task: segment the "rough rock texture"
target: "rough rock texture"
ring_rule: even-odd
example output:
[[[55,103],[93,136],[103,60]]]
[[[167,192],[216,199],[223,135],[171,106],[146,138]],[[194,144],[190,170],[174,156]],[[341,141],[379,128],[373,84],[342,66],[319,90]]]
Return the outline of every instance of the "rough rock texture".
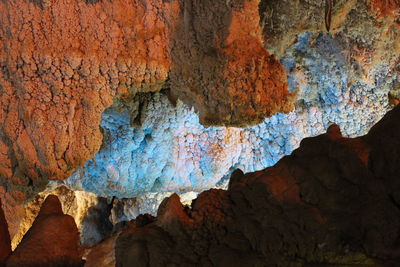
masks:
[[[302,1],[296,0],[262,0],[260,5],[261,23],[263,28],[265,40],[265,44],[268,50],[280,57],[286,50],[297,39],[297,35],[309,31],[326,31],[324,6],[329,2],[335,2],[331,14],[331,34],[335,35],[339,34],[344,36],[350,40],[349,49],[348,53],[353,53],[355,61],[361,61],[362,57],[367,61],[369,56],[374,55],[378,61],[382,53],[390,53],[396,55],[400,45],[396,41],[395,35],[399,33],[398,24],[400,4],[399,0],[348,0],[324,1],[306,0]],[[391,49],[383,50],[379,49],[381,45],[385,45]]]
[[[0,2],[0,80],[0,154],[1,158],[0,171],[2,183],[7,183],[5,199],[12,208],[36,192],[43,190],[48,179],[63,179],[69,176],[77,166],[82,165],[98,151],[102,142],[102,136],[99,127],[102,111],[112,103],[112,96],[128,93],[128,89],[133,92],[159,90],[159,86],[152,87],[157,81],[166,79],[170,63],[168,52],[170,30],[174,23],[170,18],[157,13],[162,9],[164,14],[177,14],[176,1],[98,1],[91,3],[79,0],[49,1],[12,0]],[[6,210],[6,216],[15,212]]]
[[[230,125],[241,126],[257,123],[279,111],[287,112],[292,109],[290,95],[287,89],[286,74],[280,63],[266,51],[263,45],[259,18],[258,1],[233,0],[229,1],[200,0],[190,1],[181,1],[181,19],[177,25],[172,52],[173,63],[170,75],[171,95],[194,106],[199,112],[202,125]]]
[[[377,82],[371,84],[360,79],[349,85],[351,78],[341,44],[334,38],[305,33],[294,46],[293,51],[286,55],[283,62],[291,71],[289,76],[290,88],[297,91],[301,97],[298,108],[289,114],[277,114],[255,126],[243,128],[223,127],[205,127],[200,124],[198,116],[191,108],[178,101],[175,108],[162,93],[135,100],[137,106],[141,106],[140,113],[132,112],[127,107],[113,106],[104,112],[101,124],[105,136],[104,144],[98,154],[64,182],[72,188],[90,191],[103,196],[115,196],[123,198],[131,198],[150,192],[180,192],[195,191],[199,192],[216,186],[227,180],[230,171],[239,167],[245,172],[256,171],[275,164],[282,156],[289,154],[298,146],[302,138],[323,133],[332,122],[340,125],[345,136],[353,136],[365,134],[388,110],[388,95],[399,79],[398,73],[385,66],[377,66],[371,74]]]
[[[98,127],[102,110],[112,103],[112,96],[116,95],[117,91],[132,87],[138,91],[144,90],[142,86],[166,79],[170,62],[167,50],[169,35],[166,18],[157,14],[158,10],[165,10],[165,14],[170,13],[173,4],[156,1],[124,1],[100,2],[93,4],[74,0],[58,2],[17,0],[19,1],[2,1],[1,5],[2,63],[2,87],[3,119],[6,124],[2,132],[4,141],[19,141],[13,150],[17,159],[23,156],[30,160],[29,164],[39,164],[41,175],[51,179],[62,179],[69,175],[74,167],[81,165],[96,152],[101,144],[102,137]],[[25,173],[30,166],[20,166],[21,175]],[[126,88],[120,90],[118,86]]]
[[[172,192],[165,193],[148,193],[143,195],[139,197],[129,199],[125,198],[121,199],[115,198],[112,206],[110,220],[114,226],[120,223],[126,222],[136,218],[137,217],[142,214],[149,214],[153,216],[156,216],[159,206],[164,199],[175,193]],[[194,192],[187,192],[179,195],[182,205],[190,206],[193,199],[197,197],[198,193]]]
[[[379,264],[381,259],[400,256],[393,252],[398,248],[400,215],[398,196],[393,194],[400,188],[398,179],[400,147],[400,105],[390,112],[365,136],[351,139],[342,137],[339,126],[333,124],[324,135],[304,139],[298,149],[282,159],[274,166],[261,171],[244,175],[240,170],[234,172],[227,191],[214,189],[201,193],[190,209],[183,207],[176,194],[161,203],[157,218],[144,221],[140,218],[118,237],[116,245],[116,266],[130,266],[134,264],[157,266],[175,265],[196,266],[302,266],[306,264],[362,264]]]
[[[7,182],[5,200],[14,205],[44,189],[47,179],[61,180],[67,177],[78,167],[94,156],[103,141],[99,126],[102,111],[112,103],[114,96],[132,96],[139,92],[159,91],[170,73],[169,81],[174,97],[180,97],[196,106],[204,122],[234,124],[251,123],[280,110],[286,110],[289,103],[284,69],[263,47],[259,24],[258,1],[211,1],[198,26],[192,27],[196,16],[202,6],[199,1],[191,10],[187,1],[126,0],[89,2],[81,0],[49,1],[8,0],[0,2],[0,122],[0,173],[3,184]],[[206,58],[217,71],[197,60],[206,53],[210,53]],[[189,28],[196,35],[187,42],[181,39]],[[197,43],[196,38],[201,38],[207,47]],[[196,99],[191,99],[194,93],[185,94],[196,89]],[[243,98],[239,109],[236,104],[239,97]],[[6,217],[13,212],[6,210]],[[224,11],[223,17],[219,11]],[[240,25],[240,31],[235,30]]]
[[[134,219],[141,214],[150,214],[154,216],[157,214],[157,210],[161,202],[167,197],[171,196],[174,192],[160,193],[149,193],[142,196],[130,199],[108,198],[99,197],[92,193],[83,191],[74,191],[69,189],[63,185],[60,186],[58,182],[52,182],[45,191],[40,193],[33,199],[24,205],[25,215],[19,225],[18,231],[13,237],[11,241],[12,248],[15,249],[21,241],[23,237],[32,225],[39,212],[41,207],[47,196],[54,195],[58,197],[62,207],[63,213],[73,217],[80,233],[80,244],[83,246],[92,246],[102,241],[110,236],[113,232],[117,230],[128,221]],[[181,200],[184,205],[190,206],[192,199],[196,198],[197,193],[193,192],[189,192],[180,195]]]
[[[1,198],[0,201],[0,266],[3,266],[7,257],[11,252],[11,242],[8,230],[8,227],[7,222],[5,218],[3,210],[2,211]]]
[[[62,207],[63,213],[73,217],[80,233],[80,243],[85,246],[89,246],[97,243],[101,241],[111,233],[113,226],[109,219],[112,207],[107,199],[99,197],[91,193],[82,191],[74,191],[70,190],[64,186],[56,187],[54,185],[38,195],[24,206],[25,211],[25,215],[19,226],[18,232],[14,236],[12,240],[12,247],[16,248],[19,243],[32,224],[39,213],[41,205],[42,205],[48,195],[54,195],[58,197]]]
[[[0,194],[11,237],[15,236],[25,212],[22,202],[44,188],[48,179],[64,179],[98,152],[96,157],[75,173],[69,182],[76,189],[85,189],[103,196],[136,197],[149,192],[200,191],[226,183],[231,171],[239,167],[245,172],[259,170],[272,165],[283,155],[291,153],[303,137],[322,133],[333,122],[340,125],[345,136],[361,135],[386,112],[388,100],[395,105],[400,99],[399,67],[400,63],[399,0],[335,0],[330,34],[324,33],[323,0],[281,0],[249,1],[158,1],[154,0],[136,1],[94,1],[72,0],[54,1],[0,0],[0,141]],[[296,110],[287,115],[279,114],[247,129],[215,127],[206,128],[198,123],[241,125],[257,121],[279,109],[287,111],[291,94],[296,94]],[[172,101],[180,98],[196,107],[196,112],[178,101],[175,109],[163,96],[140,93],[159,91],[163,87],[171,87],[168,96]],[[288,73],[289,94],[286,85],[284,71],[277,60],[266,52],[262,43],[262,29],[267,49],[275,53]],[[99,122],[106,134],[103,142]],[[261,13],[261,28],[257,23]],[[113,102],[112,107],[101,114]]]
[[[103,196],[113,195],[124,198],[131,198],[151,192],[174,192],[201,191],[220,185],[227,180],[231,171],[239,167],[245,172],[256,171],[272,165],[283,156],[291,153],[303,138],[323,133],[331,123],[339,124],[345,136],[355,136],[363,134],[386,113],[391,104],[397,104],[400,98],[400,52],[399,48],[400,26],[397,22],[400,12],[399,5],[388,5],[395,8],[384,17],[380,16],[368,1],[336,1],[331,34],[318,31],[324,27],[321,1],[262,1],[260,11],[269,22],[265,24],[265,35],[274,38],[265,40],[268,48],[284,47],[279,57],[288,74],[289,91],[296,94],[296,109],[286,115],[279,113],[266,119],[258,125],[241,129],[230,127],[204,127],[195,111],[178,100],[174,107],[166,98],[172,99],[173,89],[165,96],[161,93],[141,95],[122,103],[118,102],[103,113],[101,125],[105,136],[103,145],[98,154],[70,177],[66,183],[73,188],[87,190]],[[202,23],[206,17],[213,22],[218,15],[198,14],[196,4],[188,4],[187,17],[196,14],[193,24],[188,26],[188,37],[182,38],[187,46],[207,45],[200,36],[197,43],[191,44],[193,37],[202,33],[196,27],[213,32],[219,29],[210,29]],[[201,60],[195,60],[191,67],[199,62],[198,73],[212,68]],[[197,79],[187,78],[186,86],[190,87]],[[195,102],[198,98],[196,89],[189,95]],[[189,50],[181,48],[188,53],[185,57],[196,57],[197,53],[189,56]],[[287,31],[290,40],[284,45]],[[315,26],[301,26],[301,22]],[[264,12],[267,7],[274,11]],[[206,84],[194,86],[199,89]],[[186,75],[194,75],[192,70]],[[213,114],[223,114],[216,110]],[[273,23],[274,33],[270,28]],[[225,16],[223,11],[220,19]],[[186,68],[182,62],[181,68]]]
[[[113,236],[91,248],[87,249],[84,256],[85,262],[85,267],[90,267],[111,266],[116,266],[115,263],[115,247],[116,239],[118,238],[119,234],[120,233],[118,233],[113,235]]]
[[[25,235],[22,241],[7,260],[7,266],[83,266],[82,258],[79,246],[79,233],[73,218],[68,215],[64,215],[61,207],[61,203],[55,195],[49,195],[46,199],[41,207],[40,211],[32,226]]]

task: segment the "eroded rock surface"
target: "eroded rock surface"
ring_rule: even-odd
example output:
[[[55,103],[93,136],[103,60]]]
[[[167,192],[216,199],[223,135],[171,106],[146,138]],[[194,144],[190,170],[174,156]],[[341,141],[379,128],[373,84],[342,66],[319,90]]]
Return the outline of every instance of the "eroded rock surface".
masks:
[[[266,47],[274,54],[281,56],[292,43],[297,39],[297,35],[309,31],[321,31],[326,32],[325,13],[325,8],[329,2],[333,3],[330,14],[331,25],[330,30],[332,35],[342,35],[347,39],[351,40],[348,48],[354,59],[360,63],[373,59],[378,60],[384,54],[390,54],[395,55],[399,48],[399,45],[394,36],[398,34],[399,28],[398,20],[400,15],[399,11],[400,3],[398,0],[349,0],[323,1],[307,0],[303,1],[279,0],[262,0],[260,5],[261,21],[264,33]],[[381,46],[385,46],[389,49],[380,50]]]
[[[54,195],[59,198],[62,208],[63,213],[71,216],[74,220],[80,233],[80,243],[85,246],[93,245],[101,241],[106,237],[111,234],[113,226],[109,219],[111,212],[112,204],[110,200],[96,196],[92,193],[81,191],[73,191],[63,186],[58,187],[50,187],[36,196],[24,206],[25,214],[19,226],[18,231],[12,238],[12,247],[15,248],[21,241],[23,237],[32,225],[35,219],[38,215],[41,207],[47,196]]]
[[[102,111],[113,103],[113,97],[132,96],[139,92],[159,91],[168,78],[173,95],[191,103],[198,109],[204,122],[234,124],[251,123],[280,110],[286,110],[289,102],[284,70],[278,61],[269,55],[262,45],[261,31],[259,27],[258,1],[210,1],[204,14],[212,20],[202,19],[196,27],[196,16],[203,4],[194,2],[192,10],[188,1],[127,1],[123,0],[89,2],[81,0],[70,0],[62,2],[44,1],[13,0],[0,2],[0,105],[0,153],[1,159],[0,174],[8,192],[3,198],[8,202],[21,202],[44,188],[48,179],[59,180],[65,179],[78,167],[94,156],[103,142],[99,126]],[[180,39],[189,30],[202,40],[208,47],[197,43],[195,37],[188,42]],[[196,60],[211,52],[206,58],[217,71]],[[191,100],[189,92],[196,90],[197,97]],[[237,109],[238,97],[243,98]],[[231,119],[227,114],[234,114]],[[236,29],[240,24],[240,32]]]
[[[180,101],[174,107],[166,98],[172,99],[173,89],[166,96],[162,93],[147,94],[130,99],[129,103],[116,103],[103,113],[101,125],[105,136],[103,145],[98,154],[70,177],[67,182],[72,188],[83,189],[105,196],[114,195],[124,198],[130,198],[153,192],[174,192],[201,191],[220,185],[227,180],[232,170],[239,167],[245,172],[257,171],[273,165],[283,156],[291,153],[303,138],[323,133],[332,122],[340,125],[344,136],[354,137],[365,134],[399,99],[400,71],[399,45],[400,27],[397,21],[400,9],[398,5],[389,5],[394,9],[382,17],[372,6],[377,4],[366,1],[336,1],[333,12],[331,33],[325,33],[322,1],[262,1],[260,11],[265,13],[265,35],[276,39],[266,39],[265,45],[271,50],[278,47],[285,48],[278,55],[288,74],[289,91],[296,94],[296,109],[286,115],[279,113],[263,120],[256,126],[242,128],[226,127],[203,127],[201,115]],[[203,42],[202,31],[191,30],[192,27],[218,32],[203,25],[205,19],[216,20],[217,14],[195,15],[194,24],[188,26],[189,36],[180,39],[187,41],[182,46],[200,46],[191,40],[198,35],[199,44],[210,45]],[[188,71],[184,76],[212,69],[205,60],[206,69],[196,65],[198,72]],[[188,6],[187,15],[200,13],[195,4]],[[196,102],[198,89],[208,84],[201,84],[189,95]],[[186,83],[189,88],[197,79],[187,78]],[[189,55],[191,49],[182,49],[189,58],[198,54]],[[182,63],[180,69],[190,68]],[[277,31],[271,32],[268,27],[272,27]],[[216,110],[213,114],[223,114]],[[220,17],[227,16],[223,11]]]
[[[180,192],[195,191],[200,192],[224,183],[228,180],[231,170],[239,168],[246,172],[256,171],[273,165],[282,157],[289,154],[297,147],[303,138],[323,133],[332,122],[340,125],[344,136],[364,135],[386,112],[390,108],[388,94],[392,92],[399,77],[398,73],[384,64],[375,67],[370,74],[376,82],[371,83],[359,78],[354,81],[343,50],[344,48],[337,38],[311,33],[300,35],[299,40],[283,58],[283,62],[289,71],[290,89],[297,92],[300,98],[296,110],[287,114],[277,114],[257,125],[243,128],[225,127],[203,127],[195,111],[180,101],[174,107],[163,93],[156,93],[133,100],[135,108],[140,106],[140,113],[131,111],[130,107],[112,106],[104,112],[101,124],[105,138],[104,144],[96,156],[65,181],[71,188],[87,190],[103,196],[116,196],[122,198],[130,198],[153,192]]]
[[[220,1],[207,0],[205,1],[181,1],[181,19],[178,23],[172,51],[172,67],[170,75],[171,94],[176,97],[193,106],[199,111],[200,121],[203,125],[224,125],[243,126],[261,122],[265,117],[269,117],[277,112],[289,112],[292,108],[291,94],[287,90],[286,74],[281,64],[275,58],[266,51],[263,45],[259,16],[258,1],[246,1],[242,0]]]
[[[154,1],[86,1],[80,0],[52,1],[0,0],[0,146],[0,194],[11,237],[15,239],[25,212],[22,202],[45,188],[48,179],[63,180],[78,167],[86,163],[67,183],[74,189],[85,189],[106,197],[115,196],[130,198],[153,192],[176,192],[201,191],[225,183],[231,171],[239,167],[246,172],[259,170],[272,165],[285,154],[290,154],[305,136],[320,134],[333,122],[339,124],[345,136],[362,135],[387,111],[389,101],[395,104],[399,102],[399,0],[334,1],[330,34],[325,33],[323,1],[262,1],[258,10],[259,1]],[[175,108],[161,93],[143,95],[146,101],[137,101],[137,94],[159,91],[162,87],[170,87],[169,100],[179,99]],[[262,121],[259,125],[243,129],[224,127],[205,128],[202,124],[245,125]],[[286,115],[279,114],[263,121],[263,117],[278,111],[288,111],[294,100],[297,110]],[[282,65],[264,49],[263,45],[276,54]],[[289,75],[287,88],[284,68]],[[131,215],[137,212],[127,209],[126,214]],[[103,128],[105,135],[103,140],[99,125]],[[195,111],[183,103],[194,105]],[[259,10],[261,15],[261,28],[259,23]]]
[[[303,140],[299,148],[279,161],[275,166],[253,173],[244,174],[240,171],[234,171],[227,191],[214,189],[201,193],[189,209],[182,206],[177,195],[173,195],[161,204],[156,219],[140,220],[119,235],[116,245],[116,266],[130,266],[135,263],[154,266],[165,266],[169,264],[192,266],[255,266],[259,265],[300,266],[307,264],[381,264],[384,258],[399,257],[395,252],[399,237],[400,212],[395,194],[399,187],[398,177],[399,165],[400,105],[387,114],[366,136],[355,138],[343,138],[338,125],[332,125],[325,134]]]
[[[8,206],[14,207],[29,197],[44,189],[48,179],[63,179],[69,176],[77,166],[82,165],[98,151],[102,142],[102,135],[99,128],[101,114],[105,108],[111,105],[113,96],[144,91],[160,90],[159,86],[153,87],[157,80],[166,80],[170,62],[168,53],[169,39],[169,31],[174,24],[172,19],[167,23],[168,17],[156,14],[161,10],[166,14],[177,14],[173,7],[176,2],[154,1],[98,1],[94,3],[78,0],[63,1],[65,2],[13,0],[0,2],[0,70],[0,154],[1,158],[0,173],[3,185],[7,184],[4,198]],[[6,210],[6,216],[16,212]]]
[[[32,226],[7,261],[7,266],[83,266],[82,256],[79,245],[79,233],[77,227],[73,218],[68,215],[64,215],[59,199],[54,195],[49,195],[46,199],[41,207],[40,211]]]

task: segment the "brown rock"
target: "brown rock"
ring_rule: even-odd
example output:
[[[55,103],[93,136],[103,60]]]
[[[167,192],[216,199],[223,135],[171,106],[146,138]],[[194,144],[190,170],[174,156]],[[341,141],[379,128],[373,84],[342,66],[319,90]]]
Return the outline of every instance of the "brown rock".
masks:
[[[79,233],[73,218],[68,215],[64,215],[62,211],[61,204],[57,197],[53,195],[49,195],[44,202],[38,215],[31,228],[26,234],[16,249],[7,260],[7,266],[83,266],[82,258],[79,247]]]
[[[290,155],[283,158],[274,166],[258,172],[244,174],[240,171],[234,172],[227,191],[214,189],[201,193],[193,203],[191,209],[184,209],[177,202],[177,195],[165,200],[155,221],[144,225],[135,224],[120,234],[115,245],[117,266],[173,266],[303,266],[309,264],[323,266],[327,264],[340,265],[377,265],[399,261],[400,254],[398,249],[400,216],[399,200],[400,184],[398,178],[400,164],[400,107],[396,107],[383,118],[366,136],[352,139],[342,137],[337,126],[330,127],[329,133],[303,140],[299,148]]]
[[[69,0],[65,2],[12,0],[0,2],[0,107],[0,175],[8,186],[9,194],[19,190],[23,195],[18,197],[20,202],[44,189],[47,179],[61,180],[66,178],[78,167],[82,165],[98,151],[102,142],[102,135],[99,128],[99,124],[103,110],[112,104],[112,98],[117,95],[117,88],[127,87],[130,93],[161,90],[158,82],[166,80],[170,65],[169,46],[169,32],[174,24],[173,15],[178,13],[176,1],[127,1],[123,0],[87,2],[79,0]]]
[[[370,1],[371,11],[373,13],[377,13],[379,17],[384,17],[389,16],[394,14],[400,10],[400,1],[398,0],[372,0]]]
[[[228,1],[208,1],[182,1],[181,7],[182,11],[174,39],[175,43],[172,48],[172,69],[170,74],[172,94],[195,107],[199,111],[201,123],[208,125],[227,125],[242,126],[257,123],[279,111],[288,112],[292,107],[286,79],[286,73],[280,63],[264,49],[262,39],[262,32],[259,24],[260,20],[258,5],[259,1],[238,0]]]
[[[195,106],[200,113],[201,122],[207,124],[245,125],[258,122],[278,111],[288,111],[291,106],[287,90],[286,75],[280,63],[263,48],[261,31],[259,24],[258,1],[241,0],[229,1],[164,1],[148,0],[84,1],[80,0],[48,1],[7,0],[0,2],[0,124],[0,174],[12,199],[19,203],[43,190],[48,179],[55,180],[65,179],[78,167],[94,156],[101,146],[102,136],[99,127],[102,111],[113,103],[113,97],[129,97],[141,92],[160,91],[168,77],[171,94]]]
[[[0,267],[4,264],[6,259],[11,252],[11,242],[8,230],[8,225],[3,212],[1,201],[1,198],[0,201]]]
[[[111,237],[107,239],[93,247],[87,250],[87,254],[85,258],[85,267],[90,267],[111,266],[115,266],[115,247],[116,239],[118,238],[118,234],[116,234]]]

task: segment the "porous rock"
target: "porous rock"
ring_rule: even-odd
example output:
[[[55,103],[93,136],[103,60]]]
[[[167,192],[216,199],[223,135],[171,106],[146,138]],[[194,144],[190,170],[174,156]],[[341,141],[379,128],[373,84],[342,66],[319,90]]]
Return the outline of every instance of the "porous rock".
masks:
[[[260,266],[264,265],[293,266],[336,264],[382,265],[390,259],[399,259],[397,244],[399,236],[400,211],[397,198],[394,194],[398,189],[399,156],[400,110],[399,106],[387,114],[365,137],[344,138],[336,126],[331,127],[328,133],[303,140],[299,148],[272,167],[257,172],[244,174],[239,170],[234,172],[227,191],[214,189],[201,193],[189,209],[182,206],[177,195],[170,196],[160,207],[158,217],[139,227],[137,223],[120,234],[116,243],[116,266],[130,266],[135,263],[153,266],[179,265],[192,266]]]
[[[7,266],[83,266],[82,256],[79,245],[79,232],[74,220],[72,217],[63,213],[60,201],[55,195],[49,195],[42,205],[39,213],[32,226],[25,235],[22,240],[7,261]]]

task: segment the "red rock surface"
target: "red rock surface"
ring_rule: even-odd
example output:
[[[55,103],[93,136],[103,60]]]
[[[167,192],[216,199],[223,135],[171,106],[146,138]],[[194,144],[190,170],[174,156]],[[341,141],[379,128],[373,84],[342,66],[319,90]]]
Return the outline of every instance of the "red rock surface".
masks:
[[[160,90],[167,79],[173,95],[195,106],[199,111],[202,122],[209,124],[239,125],[257,122],[277,111],[287,111],[290,107],[284,70],[279,63],[263,48],[258,11],[258,1],[178,1],[136,0],[94,1],[72,0],[55,1],[39,0],[9,0],[0,2],[0,107],[0,174],[9,194],[5,198],[8,206],[20,202],[42,190],[48,179],[59,180],[65,179],[77,168],[93,157],[102,144],[102,135],[99,128],[102,111],[113,103],[113,98]]]
[[[5,263],[5,260],[7,257],[11,252],[11,242],[8,230],[8,227],[7,222],[5,218],[4,213],[2,208],[1,199],[0,200],[0,266]]]
[[[400,184],[398,178],[400,167],[400,105],[384,117],[366,136],[352,139],[342,137],[338,126],[332,125],[326,134],[303,140],[299,148],[272,167],[253,173],[243,174],[239,169],[232,174],[228,190],[210,190],[203,193],[193,202],[191,209],[183,207],[176,194],[166,199],[160,207],[157,218],[133,225],[119,235],[116,244],[116,266],[162,266],[173,265],[182,266],[295,266],[333,264],[343,265],[350,264],[379,266],[389,259],[400,260],[398,251],[400,212]]]
[[[131,88],[134,92],[141,91],[160,90],[150,86],[167,78],[170,62],[170,58],[168,50],[169,30],[173,24],[173,19],[165,17],[176,12],[176,2],[146,1],[102,1],[90,4],[80,0],[54,1],[36,1],[14,0],[0,2],[0,65],[0,122],[2,126],[0,130],[0,176],[10,178],[15,185],[28,184],[30,179],[35,186],[42,177],[52,179],[64,179],[78,166],[82,165],[97,152],[102,142],[102,137],[99,126],[102,111],[111,104],[113,96],[127,93]]]
[[[71,216],[63,214],[60,202],[55,195],[49,195],[46,199],[42,206],[40,211],[31,228],[26,234],[18,246],[7,261],[7,266],[83,266],[79,244],[79,233],[73,218]]]
[[[172,48],[172,69],[170,74],[172,94],[193,105],[200,112],[200,121],[207,125],[231,125],[240,126],[257,123],[279,111],[288,112],[291,108],[290,95],[288,91],[285,71],[279,62],[265,50],[263,46],[258,5],[260,1],[246,1],[242,0],[224,1],[208,1],[183,1],[181,17],[177,26],[176,34]]]
[[[398,0],[371,0],[371,4],[370,2],[371,8],[373,13],[377,12],[377,13],[380,17],[384,17],[389,16],[394,14],[400,17],[400,14],[396,14],[400,11],[400,1]]]

